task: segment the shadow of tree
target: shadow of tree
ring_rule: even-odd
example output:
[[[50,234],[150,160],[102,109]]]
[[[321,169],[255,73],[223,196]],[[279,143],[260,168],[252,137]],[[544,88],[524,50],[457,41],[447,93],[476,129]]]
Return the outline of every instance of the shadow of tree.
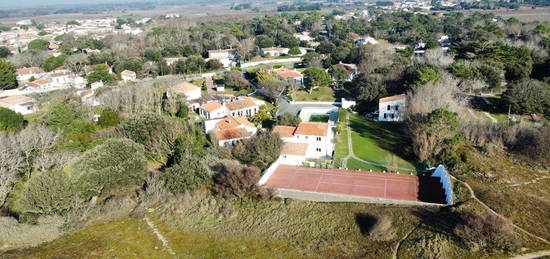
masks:
[[[462,215],[454,210],[450,207],[445,207],[441,208],[424,208],[413,210],[412,214],[420,219],[423,227],[431,232],[438,233],[451,238],[456,241],[461,240],[454,234],[453,230],[457,225],[463,223]]]
[[[355,216],[355,221],[362,235],[365,236],[369,234],[369,232],[372,228],[376,222],[377,218],[375,216],[363,213],[357,213]]]

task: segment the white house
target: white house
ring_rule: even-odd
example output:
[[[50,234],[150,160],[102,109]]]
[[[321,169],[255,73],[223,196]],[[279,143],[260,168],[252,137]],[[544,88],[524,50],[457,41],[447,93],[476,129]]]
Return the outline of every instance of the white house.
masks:
[[[334,150],[334,145],[333,141],[334,137],[334,132],[332,128],[328,123],[320,122],[301,122],[297,127],[287,126],[275,126],[272,133],[278,134],[285,143],[285,147],[284,147],[280,157],[283,164],[300,164],[308,159],[332,159],[332,155]]]
[[[228,113],[227,107],[217,101],[213,101],[205,104],[199,107],[199,115],[207,119],[220,118],[225,117]]]
[[[232,146],[241,140],[254,136],[257,132],[257,128],[250,122],[244,118],[240,117],[232,116],[226,116],[222,118],[211,119],[203,121],[202,124],[205,131],[210,137],[213,142],[217,142],[219,146]]]
[[[137,79],[137,76],[135,72],[134,71],[126,70],[125,70],[120,73],[120,74],[123,81],[132,81]]]
[[[215,59],[221,62],[225,68],[229,67],[233,65],[235,59],[237,54],[237,50],[233,49],[222,49],[220,50],[209,50],[208,53],[208,59],[206,60]]]
[[[302,73],[301,73],[296,70],[290,70],[284,67],[281,67],[275,71],[277,75],[281,80],[286,82],[290,84],[293,84],[299,86],[303,85],[303,77]]]
[[[45,92],[49,91],[54,90],[54,86],[50,80],[46,79],[39,79],[34,81],[26,83],[21,89],[22,90],[32,92]]]
[[[271,48],[262,48],[260,51],[260,55],[264,57],[264,56],[268,55],[274,57],[285,55],[288,55],[290,49],[289,48],[285,48],[273,47]]]
[[[406,106],[406,94],[399,94],[401,95],[396,95],[383,98],[379,99],[379,114],[378,121],[401,121],[405,118],[403,116]]]
[[[12,96],[4,97],[0,98],[0,107],[3,107],[24,115],[33,113],[37,111],[36,104],[34,99],[30,97],[22,95],[15,95],[17,96]]]
[[[249,118],[254,115],[258,112],[261,106],[265,104],[264,101],[251,97],[244,96],[242,97],[238,97],[238,99],[233,101],[222,103],[215,101],[209,102],[199,107],[199,114],[207,119],[221,118],[227,116],[233,116],[240,117]]]
[[[367,44],[371,44],[373,45],[378,44],[378,41],[375,39],[371,37],[361,37],[354,43],[358,46],[362,46]]]
[[[20,68],[15,71],[17,71],[17,75],[16,79],[19,81],[27,81],[31,79],[31,78],[38,79],[46,74],[41,68],[37,67],[23,67],[25,68]]]
[[[185,81],[183,81],[171,87],[171,93],[178,95],[182,95],[185,96],[188,101],[195,100],[201,98],[202,94],[201,92],[201,88],[190,83]]]
[[[104,87],[104,83],[102,81],[98,81],[98,82],[91,83],[91,85],[90,85],[92,90],[98,89],[99,88]]]
[[[348,73],[348,77],[346,81],[350,82],[351,81],[352,81],[355,76],[356,74],[357,76],[358,70],[357,65],[353,64],[348,64],[340,62],[339,65],[341,65]]]

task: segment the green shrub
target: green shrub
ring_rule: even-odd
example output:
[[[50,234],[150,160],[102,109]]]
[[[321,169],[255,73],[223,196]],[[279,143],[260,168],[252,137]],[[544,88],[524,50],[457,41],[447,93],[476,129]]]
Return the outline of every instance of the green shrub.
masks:
[[[24,123],[24,116],[11,110],[6,108],[0,107],[0,131],[11,131],[19,129]]]
[[[268,132],[262,132],[252,138],[241,141],[233,148],[232,153],[235,158],[248,165],[253,165],[262,170],[264,170],[279,157],[282,146],[282,141],[279,136]]]
[[[63,214],[69,209],[74,198],[75,191],[74,186],[71,182],[69,176],[62,169],[53,169],[55,170],[47,171],[33,175],[26,184],[23,189],[20,198],[17,203],[17,210],[24,213],[47,214]]]
[[[103,110],[102,111],[99,118],[98,119],[98,125],[102,127],[110,127],[118,125],[120,121],[120,118],[117,111],[116,111],[112,109],[108,108]]]
[[[144,182],[146,169],[146,159],[144,155],[144,149],[142,145],[136,143],[129,139],[111,139],[91,150],[87,151],[76,160],[68,166],[68,170],[80,194],[85,198],[107,194],[114,190],[126,187],[131,187],[140,185]]]
[[[212,172],[206,163],[200,157],[190,156],[189,158],[178,163],[169,168],[162,173],[161,178],[165,184],[165,185],[171,192],[176,194],[194,190],[199,188],[211,181]]]
[[[296,127],[301,121],[300,117],[288,113],[284,113],[284,114],[277,116],[277,125],[293,126]]]
[[[166,119],[157,114],[150,113],[134,115],[119,125],[118,130],[123,136],[132,140],[137,143],[144,145],[147,149],[145,154],[149,159],[160,160],[164,160],[171,151],[177,137],[181,134],[182,126],[180,122]]]

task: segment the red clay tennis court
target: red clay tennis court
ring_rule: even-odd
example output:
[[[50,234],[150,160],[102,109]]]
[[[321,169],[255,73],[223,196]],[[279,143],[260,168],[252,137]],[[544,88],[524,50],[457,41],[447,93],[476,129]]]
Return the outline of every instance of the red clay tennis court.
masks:
[[[397,200],[420,201],[419,196],[420,181],[418,176],[401,174],[360,171],[334,169],[328,169],[312,168],[288,165],[279,165],[264,185],[271,188],[288,189],[325,193],[364,196]]]

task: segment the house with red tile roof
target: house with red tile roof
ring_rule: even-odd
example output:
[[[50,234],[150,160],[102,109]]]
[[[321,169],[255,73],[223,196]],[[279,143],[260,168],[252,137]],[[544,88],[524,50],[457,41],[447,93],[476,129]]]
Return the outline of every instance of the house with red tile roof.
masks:
[[[257,128],[250,122],[246,119],[242,117],[230,116],[225,117],[206,120],[201,123],[205,131],[209,136],[212,142],[215,143],[217,142],[219,146],[232,146],[241,140],[254,136],[257,132]]]
[[[120,73],[122,81],[132,81],[137,79],[137,76],[135,72],[133,72],[135,71],[125,70]]]
[[[274,127],[272,132],[279,135],[285,143],[286,147],[284,147],[280,157],[283,164],[300,164],[308,159],[332,159],[332,154],[334,150],[334,145],[333,141],[334,137],[334,132],[332,128],[328,123],[320,122],[301,122],[297,127],[289,126],[283,126],[279,125]]]
[[[0,100],[0,107],[6,108],[23,115],[29,114],[33,113],[37,111],[36,103],[34,99],[30,97],[23,95],[14,95],[16,96],[1,97]]]
[[[282,67],[274,71],[279,79],[286,82],[290,84],[295,84],[293,85],[301,86],[303,83],[303,74],[296,70],[291,70],[284,67]]]
[[[219,118],[227,116],[233,116],[240,117],[249,118],[256,114],[259,110],[261,105],[263,105],[266,103],[263,101],[252,97],[245,96],[241,97],[237,97],[237,99],[229,102],[213,101],[206,103],[199,107],[199,114],[204,117],[208,119]]]
[[[379,114],[378,121],[402,121],[404,118],[403,114],[404,114],[406,106],[406,94],[401,94],[387,97],[379,99]]]
[[[41,68],[37,67],[26,67],[22,68],[16,69],[17,75],[17,77],[16,77],[18,81],[27,81],[31,79],[31,78],[38,79],[45,75],[46,73]]]

